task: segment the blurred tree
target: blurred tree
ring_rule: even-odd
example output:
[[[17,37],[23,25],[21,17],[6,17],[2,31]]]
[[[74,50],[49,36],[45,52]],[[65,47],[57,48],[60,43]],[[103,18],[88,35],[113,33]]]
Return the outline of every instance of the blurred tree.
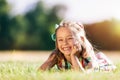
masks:
[[[21,48],[27,44],[26,42],[29,40],[27,40],[27,36],[26,32],[28,28],[28,23],[26,19],[25,20],[24,16],[19,15],[11,19],[10,23],[9,27],[10,25],[10,30],[9,28],[10,33],[9,34],[11,35],[11,39],[12,38],[14,43],[11,45],[12,49],[23,49]]]
[[[87,35],[91,42],[92,44],[93,42],[93,45],[99,49],[112,50],[120,50],[120,21],[115,20],[111,20],[107,21],[107,20],[102,22],[90,24],[85,25],[85,30],[86,28]]]
[[[13,47],[14,49],[31,50],[49,50],[54,49],[55,45],[51,38],[51,35],[54,31],[54,25],[60,21],[60,19],[57,14],[57,11],[61,10],[64,7],[59,5],[57,6],[56,6],[51,9],[46,9],[44,6],[43,2],[40,1],[36,6],[36,8],[35,9],[30,11],[23,16],[15,16],[11,21],[11,26],[10,33],[12,37],[12,38],[14,41]]]
[[[9,34],[9,27],[10,29],[9,24],[10,19],[9,18],[9,13],[8,15],[10,8],[8,4],[7,4],[6,0],[0,0],[0,49],[2,50],[7,49],[11,46],[9,45],[12,45],[12,40]]]
[[[40,1],[36,6],[35,9],[32,10],[28,12],[24,15],[19,15],[12,17],[14,18],[8,18],[10,17],[9,15],[10,7],[6,2],[6,0],[1,0],[0,3],[0,50],[16,49],[27,50],[49,50],[54,49],[55,45],[51,38],[51,34],[54,33],[54,25],[59,22],[60,22],[62,13],[61,12],[62,9],[64,14],[65,6],[61,5],[57,5],[50,9],[45,7],[44,3]],[[97,46],[97,48],[102,49],[116,50],[120,50],[120,21],[115,20],[117,19],[113,19],[110,21],[105,21],[97,23],[90,24],[86,24],[85,27],[85,29],[88,35],[88,37],[91,41],[93,44]]]

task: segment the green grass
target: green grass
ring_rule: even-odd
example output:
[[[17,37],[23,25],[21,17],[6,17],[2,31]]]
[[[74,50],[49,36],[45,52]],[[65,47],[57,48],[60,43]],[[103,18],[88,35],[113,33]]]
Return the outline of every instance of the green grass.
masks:
[[[0,62],[0,80],[119,80],[120,78],[120,69],[119,71],[120,66],[120,62],[119,62],[116,64],[117,68],[115,71],[111,72],[95,72],[91,73],[87,74],[89,73],[84,73],[77,71],[70,71],[72,70],[65,71],[61,71],[54,69],[53,69],[50,71],[41,72],[43,71],[37,71],[38,67],[42,64],[39,62],[25,62],[15,61],[17,62],[13,61],[8,61],[6,62]]]

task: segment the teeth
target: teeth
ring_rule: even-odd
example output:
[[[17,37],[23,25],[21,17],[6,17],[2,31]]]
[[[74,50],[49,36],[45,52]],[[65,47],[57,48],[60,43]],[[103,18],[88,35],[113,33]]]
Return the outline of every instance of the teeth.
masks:
[[[63,50],[70,50],[70,48],[63,48]]]

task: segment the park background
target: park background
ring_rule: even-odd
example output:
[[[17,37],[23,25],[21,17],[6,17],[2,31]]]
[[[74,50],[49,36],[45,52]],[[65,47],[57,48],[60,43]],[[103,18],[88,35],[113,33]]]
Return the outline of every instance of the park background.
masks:
[[[99,6],[94,9],[91,9],[96,5],[96,3],[91,3],[94,4],[95,4],[93,7],[89,7],[88,2],[80,3],[83,4],[72,8],[77,10],[75,10],[70,12],[71,8],[68,6],[59,2],[59,0],[55,2],[49,1],[37,0],[32,3],[33,0],[29,0],[31,1],[31,4],[27,5],[23,12],[20,13],[21,7],[24,6],[26,1],[27,4],[28,3],[27,0],[23,1],[18,0],[19,6],[20,7],[15,6],[15,4],[18,5],[17,2],[18,1],[10,0],[1,0],[0,3],[0,50],[47,50],[53,50],[55,46],[54,41],[52,41],[51,36],[52,33],[53,35],[55,28],[55,24],[59,24],[59,22],[63,19],[67,17],[80,20],[83,25],[85,26],[85,31],[86,29],[87,36],[90,41],[96,48],[104,50],[120,50],[120,21],[119,16],[110,15],[108,15],[113,13],[111,12],[117,13],[119,13],[117,2],[114,1],[115,3],[112,2],[111,4],[108,2],[105,3],[105,1],[100,1],[102,5]],[[115,5],[116,5],[115,10],[116,8],[116,12],[113,10],[115,9],[109,9],[110,8],[114,6]],[[107,12],[106,9],[108,9],[108,10],[107,16],[105,12]],[[70,13],[72,12],[76,12],[79,11],[79,13]],[[72,3],[74,4],[73,6],[77,5],[76,3]],[[84,7],[82,11],[80,7]],[[101,11],[99,7],[103,7]],[[80,14],[84,17],[79,16]],[[75,2],[73,1],[69,0],[71,1],[69,2]],[[111,7],[107,7],[107,6],[111,6]],[[62,1],[61,1],[61,2],[65,3]],[[88,11],[88,12],[86,11],[87,9]],[[80,1],[82,0],[77,0]],[[88,9],[90,8],[91,10]],[[102,10],[102,14],[101,12]],[[84,16],[83,14],[84,12]]]
[[[106,80],[119,80],[120,78],[119,74],[120,72],[119,67],[120,69],[120,57],[119,59],[120,53],[120,19],[119,0],[0,0],[0,80],[49,80],[47,79],[54,80],[99,80],[97,79]],[[70,71],[62,72],[57,71],[39,72],[37,70],[42,63],[46,60],[51,52],[55,47],[55,43],[53,42],[51,38],[51,34],[53,34],[55,30],[55,24],[59,24],[60,21],[65,18],[69,18],[73,19],[78,20],[85,26],[85,29],[87,37],[94,47],[105,53],[114,63],[117,67],[117,68],[114,72],[108,73],[101,72],[99,73],[85,74],[78,72],[74,72],[74,73]]]
[[[70,0],[62,1],[64,0],[28,0],[15,0],[17,1],[11,0],[1,0],[0,3],[0,46],[1,60],[9,60],[13,58],[20,60],[22,60],[27,59],[28,56],[28,61],[29,60],[30,55],[38,56],[36,57],[32,60],[34,61],[38,57],[39,59],[37,60],[44,58],[41,56],[44,56],[41,54],[45,54],[44,59],[46,59],[51,52],[55,47],[55,42],[51,40],[51,35],[54,33],[55,29],[55,24],[59,24],[62,19],[67,18],[74,20],[78,20],[79,21],[84,25],[87,37],[94,47],[95,48],[102,51],[108,51],[104,54],[110,53],[113,55],[117,53],[118,56],[120,49],[120,17],[119,12],[120,14],[118,0],[110,0],[112,1],[104,0],[99,1],[93,0],[89,1],[77,0],[76,1]],[[25,56],[26,52],[28,54]],[[4,53],[4,58],[3,56]]]

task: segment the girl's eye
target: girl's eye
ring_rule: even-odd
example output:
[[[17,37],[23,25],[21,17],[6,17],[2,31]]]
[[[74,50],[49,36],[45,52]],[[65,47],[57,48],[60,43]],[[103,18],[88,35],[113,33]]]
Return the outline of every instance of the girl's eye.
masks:
[[[74,38],[71,37],[69,38],[68,39],[68,40],[72,40]]]
[[[59,42],[60,40],[60,42],[64,40],[60,39],[58,39]]]

